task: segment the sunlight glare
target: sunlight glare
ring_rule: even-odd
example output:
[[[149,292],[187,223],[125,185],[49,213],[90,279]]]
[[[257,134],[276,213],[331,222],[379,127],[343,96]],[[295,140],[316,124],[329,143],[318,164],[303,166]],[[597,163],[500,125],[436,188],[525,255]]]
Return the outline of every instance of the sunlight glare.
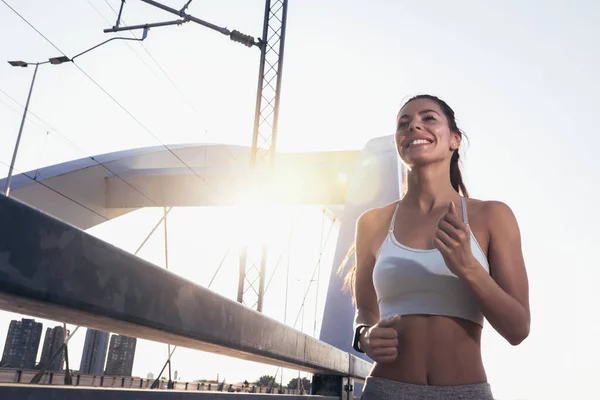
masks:
[[[250,245],[261,245],[269,242],[273,233],[277,231],[275,228],[279,220],[278,216],[277,209],[266,192],[257,190],[245,190],[234,205],[235,223],[239,237],[240,242]]]

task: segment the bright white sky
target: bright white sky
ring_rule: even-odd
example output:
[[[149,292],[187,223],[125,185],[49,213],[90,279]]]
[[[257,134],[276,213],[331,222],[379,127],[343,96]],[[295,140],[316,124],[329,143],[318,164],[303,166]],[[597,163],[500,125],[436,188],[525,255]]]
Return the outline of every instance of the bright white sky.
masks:
[[[600,145],[597,122],[600,60],[600,3],[593,1],[435,1],[421,2],[307,0],[290,2],[278,149],[285,150],[360,149],[368,139],[393,133],[395,113],[405,98],[423,91],[443,97],[453,107],[471,142],[466,152],[467,185],[474,198],[503,200],[513,208],[520,222],[531,287],[532,331],[528,340],[514,349],[505,343],[487,326],[483,346],[486,368],[498,399],[586,397],[592,393],[599,354],[600,317],[597,312],[599,268],[594,246],[600,217],[592,210],[600,169],[593,156]],[[192,109],[138,43],[112,43],[80,58],[78,64],[166,144],[210,141],[250,145],[259,54],[199,25],[153,29],[144,45],[198,111]],[[16,168],[21,171],[95,154],[159,144],[72,65],[41,67],[30,109],[46,122],[33,119],[26,127]],[[116,18],[104,0],[74,1],[6,0],[69,56],[108,38],[102,31]],[[5,6],[0,3],[0,88],[24,105],[33,70],[11,68],[4,60],[43,60],[60,54]],[[258,36],[261,31],[263,0],[194,0],[188,11],[213,23]],[[206,218],[210,210],[174,210],[172,231],[183,231],[172,235],[171,268],[206,285],[213,269],[198,274],[189,258],[195,255],[215,267],[226,252],[227,226],[223,228],[223,241],[204,254],[194,241],[194,249],[184,248],[185,218]],[[132,252],[159,217],[158,210],[146,210],[94,229],[94,233]],[[247,377],[248,363],[226,363],[196,352],[177,351],[174,362],[184,379],[216,376],[218,368],[229,381]],[[20,107],[0,92],[0,162],[9,163],[21,116]],[[133,373],[143,376],[159,370],[166,354],[165,345],[139,344]],[[124,20],[129,24],[168,20],[172,17],[134,0],[126,3]],[[319,235],[320,212],[313,208],[296,231],[299,242]],[[318,256],[318,240],[303,259],[296,259],[295,279],[306,279]],[[235,253],[228,270],[218,277],[231,282],[214,283],[215,290],[235,296]],[[140,255],[162,265],[160,232]],[[74,339],[71,363],[77,368],[84,334]],[[0,320],[0,343],[4,341],[6,327],[13,315],[5,313]],[[252,368],[258,374],[275,372],[275,368]],[[220,211],[226,223],[233,222],[230,212]],[[290,314],[296,314],[300,303],[290,304]],[[56,130],[83,150],[62,140]],[[164,1],[177,8],[185,1]],[[276,291],[271,302],[281,304]],[[322,262],[329,268],[331,254]],[[107,0],[116,9],[120,1]],[[298,212],[287,212],[286,221]],[[281,308],[266,310],[278,315]],[[8,170],[0,163],[0,174]]]

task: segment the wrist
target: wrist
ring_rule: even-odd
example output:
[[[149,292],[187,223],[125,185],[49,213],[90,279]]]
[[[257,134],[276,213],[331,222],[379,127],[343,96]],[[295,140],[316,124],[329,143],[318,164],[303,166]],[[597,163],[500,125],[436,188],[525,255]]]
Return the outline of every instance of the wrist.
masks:
[[[475,257],[471,257],[471,259],[466,268],[464,268],[461,272],[460,278],[467,282],[469,284],[477,283],[476,282],[481,279],[483,272],[486,272],[479,262]]]

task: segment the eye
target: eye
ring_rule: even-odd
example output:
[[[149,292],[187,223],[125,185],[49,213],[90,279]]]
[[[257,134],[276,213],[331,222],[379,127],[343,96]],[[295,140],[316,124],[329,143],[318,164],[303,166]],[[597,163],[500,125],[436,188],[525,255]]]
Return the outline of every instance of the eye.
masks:
[[[398,125],[398,129],[402,129],[407,127],[408,126],[408,122],[406,121],[400,121]]]
[[[432,115],[428,115],[423,118],[424,121],[434,121],[436,120],[434,116]]]

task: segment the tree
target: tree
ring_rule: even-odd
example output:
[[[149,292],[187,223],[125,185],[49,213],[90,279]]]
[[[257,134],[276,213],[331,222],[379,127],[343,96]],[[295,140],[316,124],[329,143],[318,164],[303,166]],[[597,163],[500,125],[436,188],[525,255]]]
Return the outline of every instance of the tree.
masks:
[[[280,386],[275,380],[275,376],[266,375],[262,375],[255,383],[255,385],[263,387],[270,387],[279,388]]]
[[[305,377],[302,377],[301,382],[301,384],[305,391],[310,391],[311,381]],[[298,378],[292,378],[287,385],[288,390],[289,389],[298,389]]]

